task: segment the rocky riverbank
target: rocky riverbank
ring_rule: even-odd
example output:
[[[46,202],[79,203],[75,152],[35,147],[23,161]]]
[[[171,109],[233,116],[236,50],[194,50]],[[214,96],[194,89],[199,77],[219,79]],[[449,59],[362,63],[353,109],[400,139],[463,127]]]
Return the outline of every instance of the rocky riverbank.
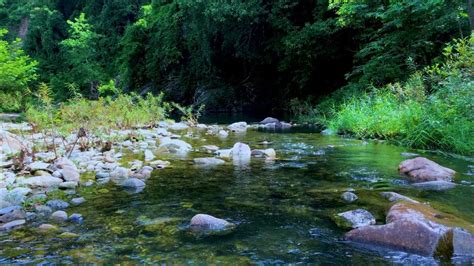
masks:
[[[18,228],[30,227],[39,233],[55,234],[58,238],[73,239],[81,237],[75,229],[89,217],[70,211],[71,207],[90,203],[81,193],[81,188],[91,188],[100,193],[108,193],[103,185],[112,184],[130,193],[139,193],[145,189],[153,172],[170,167],[192,154],[189,167],[201,171],[218,171],[220,166],[231,165],[238,171],[247,171],[251,161],[278,162],[281,151],[271,148],[267,139],[256,144],[239,141],[227,146],[219,147],[213,142],[208,142],[207,138],[225,139],[234,136],[244,136],[248,130],[269,130],[289,128],[290,124],[268,118],[260,123],[250,125],[245,122],[234,123],[228,126],[199,124],[193,127],[185,123],[162,122],[155,128],[110,131],[108,136],[97,136],[76,132],[65,138],[32,132],[27,124],[2,123],[1,142],[0,205],[0,230],[9,233]],[[427,203],[390,191],[379,193],[380,201],[386,201],[389,207],[385,223],[381,222],[370,207],[350,210],[336,214],[334,220],[338,226],[347,230],[346,239],[351,243],[361,243],[428,256],[448,258],[456,256],[473,256],[473,224],[452,215],[436,210]],[[400,162],[399,170],[402,177],[414,188],[422,190],[449,190],[457,186],[455,171],[424,158],[419,157]],[[185,230],[213,236],[231,233],[239,230],[239,223],[202,213],[189,218]],[[353,204],[368,199],[356,189],[349,189],[340,193],[340,199],[347,204]],[[334,145],[328,145],[328,149],[335,149]],[[166,223],[159,219],[159,225]],[[325,155],[322,151],[316,156]],[[195,146],[197,142],[205,145]],[[423,237],[413,238],[417,234]]]

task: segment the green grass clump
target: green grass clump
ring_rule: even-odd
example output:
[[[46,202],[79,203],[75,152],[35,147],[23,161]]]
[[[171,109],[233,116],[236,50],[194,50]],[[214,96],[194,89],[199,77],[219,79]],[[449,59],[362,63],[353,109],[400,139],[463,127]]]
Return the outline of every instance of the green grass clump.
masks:
[[[48,95],[48,89],[46,85],[40,86],[38,97],[40,104],[33,105],[28,108],[26,112],[26,118],[34,127],[38,131],[54,129],[61,133],[66,134],[78,129],[83,128],[90,132],[98,134],[107,132],[112,129],[119,129],[139,127],[152,126],[166,118],[170,109],[170,105],[163,101],[163,94],[156,96],[149,94],[144,97],[134,94],[119,94],[115,98],[109,97],[102,97],[97,100],[89,100],[81,97],[72,99],[67,102],[57,105],[53,105]]]
[[[474,154],[474,36],[469,39],[458,40],[444,49],[445,63],[434,65],[421,72],[414,73],[407,81],[402,83],[390,84],[380,89],[373,89],[369,92],[357,93],[337,103],[332,99],[324,101],[311,111],[299,116],[300,120],[320,123],[329,128],[341,134],[348,134],[363,138],[376,138],[390,140],[410,147],[428,149],[436,149],[463,154]]]

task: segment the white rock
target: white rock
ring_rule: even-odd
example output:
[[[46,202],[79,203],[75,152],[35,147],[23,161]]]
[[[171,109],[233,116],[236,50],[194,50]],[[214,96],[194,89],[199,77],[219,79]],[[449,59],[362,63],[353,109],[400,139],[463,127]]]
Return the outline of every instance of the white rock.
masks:
[[[34,177],[28,178],[24,180],[24,184],[32,188],[41,187],[57,187],[64,181],[61,179],[56,177],[50,176],[36,176]]]
[[[221,137],[224,138],[228,136],[228,132],[224,130],[219,130],[218,134],[220,138]]]
[[[144,155],[145,153],[145,161],[152,161],[155,157],[155,156],[151,150],[145,150]]]
[[[231,150],[230,155],[235,162],[235,160],[244,161],[250,161],[251,155],[251,151],[250,147],[247,144],[239,142],[235,144]]]
[[[247,123],[245,122],[237,122],[232,124],[227,127],[230,131],[239,133],[240,132],[246,132],[247,128]]]

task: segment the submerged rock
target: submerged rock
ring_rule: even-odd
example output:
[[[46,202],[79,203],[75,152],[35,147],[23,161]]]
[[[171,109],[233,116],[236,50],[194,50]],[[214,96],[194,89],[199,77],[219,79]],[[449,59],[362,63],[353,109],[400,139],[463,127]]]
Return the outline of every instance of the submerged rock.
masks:
[[[121,184],[123,187],[132,188],[138,188],[145,187],[146,184],[141,180],[136,178],[128,178]]]
[[[363,209],[358,209],[354,210],[348,211],[342,213],[338,213],[334,220],[338,226],[345,228],[357,228],[369,225],[372,225],[376,223],[374,216],[369,212]]]
[[[165,137],[161,139],[161,143],[158,148],[166,148],[168,152],[175,153],[184,154],[192,150],[192,146],[189,144],[181,140],[176,139],[172,139],[168,137]]]
[[[430,190],[439,191],[451,189],[455,187],[457,185],[456,184],[451,182],[440,180],[438,181],[429,181],[425,182],[417,183],[412,184],[413,187],[424,190]]]
[[[251,151],[251,155],[257,157],[261,157],[272,160],[275,159],[276,159],[276,151],[272,148],[268,148],[270,149],[256,150],[258,149],[254,150]]]
[[[415,182],[436,181],[440,180],[445,181],[451,181],[454,176],[456,172],[453,170],[442,166],[432,161],[422,157],[417,157],[417,158],[405,160],[399,166],[399,171],[404,174],[408,175]]]
[[[359,197],[355,194],[351,192],[344,192],[341,196],[342,199],[347,202],[351,203],[357,200],[358,198]]]
[[[219,231],[231,229],[235,228],[235,224],[228,222],[228,221],[205,214],[198,214],[191,218],[190,227],[194,230],[204,230]]]
[[[414,203],[419,203],[419,202],[403,195],[399,194],[395,192],[381,192],[380,194],[385,198],[386,198],[391,202],[400,201],[404,201]]]
[[[196,165],[201,166],[215,166],[225,164],[225,161],[222,160],[217,158],[211,157],[207,158],[196,158],[193,160]]]

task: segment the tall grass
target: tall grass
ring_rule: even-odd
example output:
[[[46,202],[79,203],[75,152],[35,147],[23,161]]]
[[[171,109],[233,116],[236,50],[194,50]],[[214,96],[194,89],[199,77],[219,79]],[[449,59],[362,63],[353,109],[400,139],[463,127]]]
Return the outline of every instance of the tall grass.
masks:
[[[474,35],[467,39],[457,40],[445,48],[444,53],[445,63],[434,65],[421,72],[415,73],[406,82],[387,85],[383,88],[371,90],[353,95],[338,103],[331,99],[325,101],[314,107],[312,111],[306,113],[314,115],[299,115],[301,120],[316,121],[341,134],[349,134],[362,138],[376,138],[390,140],[410,147],[430,149],[437,149],[464,154],[474,154]]]
[[[53,126],[58,129],[60,133],[68,133],[83,127],[90,132],[106,132],[112,129],[119,129],[148,126],[152,126],[166,118],[170,108],[169,104],[163,101],[163,94],[156,96],[149,94],[144,97],[139,96],[135,94],[119,94],[116,98],[106,97],[102,97],[95,101],[82,98],[76,98],[64,103],[54,106],[44,103],[30,106],[26,112],[26,119],[39,131],[49,128]],[[38,98],[43,99],[44,95]]]

